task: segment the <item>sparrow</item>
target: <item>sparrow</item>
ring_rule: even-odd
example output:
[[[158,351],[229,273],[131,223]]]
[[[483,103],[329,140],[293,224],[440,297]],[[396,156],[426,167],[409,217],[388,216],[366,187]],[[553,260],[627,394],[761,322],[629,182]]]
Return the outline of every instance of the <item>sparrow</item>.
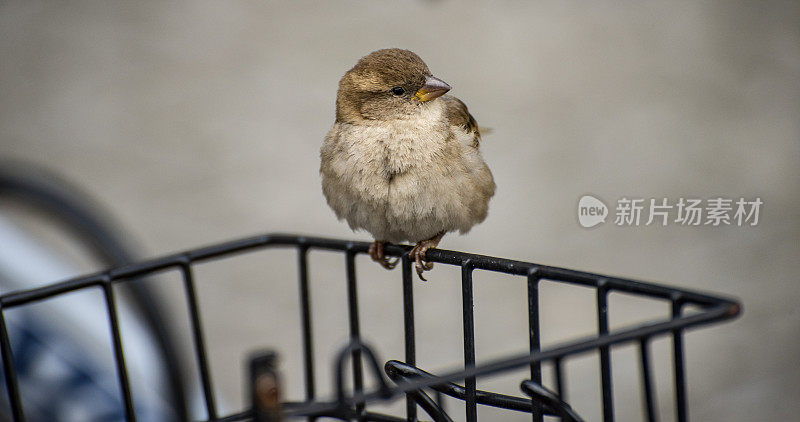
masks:
[[[452,87],[432,75],[428,67],[418,55],[408,50],[392,48],[375,51],[360,59],[340,80],[336,101],[335,122],[325,138],[320,151],[322,188],[325,198],[339,220],[345,219],[352,230],[367,230],[375,239],[368,251],[372,259],[388,269],[394,268],[398,260],[390,260],[383,251],[387,243],[410,242],[416,244],[409,253],[419,277],[424,281],[423,272],[432,269],[433,264],[425,261],[426,250],[436,247],[446,233],[456,231],[464,234],[487,217],[489,200],[495,193],[495,181],[479,150],[481,135],[479,127],[463,101],[446,94]]]

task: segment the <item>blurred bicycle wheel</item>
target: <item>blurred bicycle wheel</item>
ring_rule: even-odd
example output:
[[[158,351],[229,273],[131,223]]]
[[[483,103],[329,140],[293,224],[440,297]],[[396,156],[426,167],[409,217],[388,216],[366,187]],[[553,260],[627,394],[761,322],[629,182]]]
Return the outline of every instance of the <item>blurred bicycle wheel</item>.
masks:
[[[12,309],[5,312],[25,415],[29,420],[68,421],[103,420],[125,420],[124,407],[111,345],[106,304],[99,288],[95,294],[85,293],[71,294],[21,309]],[[4,162],[0,166],[0,293],[29,289],[59,280],[132,262],[134,254],[120,227],[88,196],[62,178],[27,163]],[[167,326],[159,293],[146,283],[138,281],[115,287],[126,362],[136,411],[141,420],[187,420],[186,389],[179,352],[171,336],[172,328]],[[5,380],[0,383],[0,418],[11,419]]]

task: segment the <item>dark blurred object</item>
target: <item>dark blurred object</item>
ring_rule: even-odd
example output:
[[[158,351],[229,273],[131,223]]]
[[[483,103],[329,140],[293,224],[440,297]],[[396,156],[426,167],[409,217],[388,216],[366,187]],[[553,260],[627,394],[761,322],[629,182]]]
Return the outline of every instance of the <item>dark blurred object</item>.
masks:
[[[278,422],[282,420],[281,411],[281,394],[280,379],[277,370],[277,354],[273,352],[266,352],[252,358],[250,362],[250,381],[251,399],[253,404],[254,422]]]
[[[28,163],[14,162],[1,162],[0,167],[0,220],[10,209],[22,207],[26,218],[36,219],[35,225],[52,225],[57,227],[67,240],[66,249],[71,249],[90,255],[100,268],[118,267],[133,262],[135,254],[131,245],[122,239],[130,239],[96,202],[78,188],[51,172]],[[173,409],[168,412],[180,420],[187,420],[186,397],[177,349],[172,339],[161,300],[154,291],[144,283],[129,283],[119,293],[132,304],[137,319],[141,319],[155,342],[154,358],[166,374],[165,379],[158,381],[167,384],[169,397],[167,401]],[[63,346],[70,340],[59,337],[65,333],[47,327],[49,323],[34,315],[26,315],[21,329],[36,338],[50,340]],[[5,291],[36,287],[17,277],[7,275],[0,286]],[[96,365],[81,376],[85,384],[93,382],[90,373],[100,378]],[[43,349],[28,349],[22,353],[30,355],[32,350],[38,350],[44,355],[54,352],[43,345]],[[92,350],[73,350],[75,356],[91,356]],[[48,240],[32,234],[27,240],[39,242]],[[37,373],[24,373],[20,370],[20,378],[41,376]],[[48,405],[57,406],[57,400],[49,400]],[[18,275],[20,269],[6,273]],[[37,284],[54,280],[38,280]],[[55,382],[50,380],[46,384],[51,386]],[[46,260],[45,255],[36,259]],[[44,414],[54,413],[45,409]],[[7,248],[15,248],[12,242]],[[74,383],[65,387],[77,387]],[[25,233],[22,229],[17,234]],[[65,352],[58,348],[58,353]]]
[[[7,201],[23,203],[48,216],[51,221],[58,224],[74,236],[76,245],[93,253],[99,261],[109,266],[120,266],[130,263],[134,258],[133,248],[122,239],[130,237],[121,235],[119,224],[115,224],[103,209],[84,192],[60,177],[47,170],[29,163],[13,162],[0,162],[0,204],[7,204]]]

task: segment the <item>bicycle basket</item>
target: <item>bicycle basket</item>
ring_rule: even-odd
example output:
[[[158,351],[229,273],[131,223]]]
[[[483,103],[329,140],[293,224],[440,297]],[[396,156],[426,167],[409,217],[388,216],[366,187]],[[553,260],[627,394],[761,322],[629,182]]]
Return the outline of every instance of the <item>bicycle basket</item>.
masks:
[[[346,420],[375,421],[415,421],[419,418],[450,422],[453,412],[445,410],[441,396],[445,395],[463,401],[466,421],[477,421],[477,406],[487,406],[530,414],[533,421],[542,421],[546,415],[568,421],[582,420],[578,412],[566,402],[565,363],[575,356],[598,353],[603,421],[614,421],[613,380],[611,369],[611,350],[617,347],[632,345],[638,349],[643,420],[654,421],[659,417],[655,401],[651,346],[654,339],[667,337],[671,342],[675,418],[680,422],[688,419],[683,337],[685,329],[733,318],[739,314],[740,306],[736,301],[707,294],[625,279],[523,262],[459,252],[434,249],[427,251],[427,259],[432,262],[460,267],[461,275],[464,368],[446,373],[433,374],[418,367],[414,310],[412,263],[408,258],[409,246],[387,245],[386,255],[400,257],[404,330],[404,359],[379,363],[374,350],[362,342],[355,264],[355,257],[368,251],[369,243],[277,234],[269,234],[197,249],[58,283],[31,290],[8,293],[0,297],[0,347],[8,395],[14,420],[25,420],[24,395],[19,386],[11,339],[6,323],[6,312],[11,309],[83,289],[101,289],[108,311],[108,320],[124,414],[128,420],[136,420],[137,415],[126,367],[114,297],[114,286],[155,273],[173,269],[181,274],[190,315],[192,341],[208,420],[247,420],[270,421],[304,417],[309,420],[324,417]],[[280,384],[272,354],[257,356],[250,363],[253,408],[225,416],[219,416],[210,375],[193,274],[194,264],[215,259],[225,259],[244,252],[275,247],[292,248],[297,251],[298,276],[305,400],[300,402],[280,402],[278,393]],[[326,250],[344,254],[346,268],[349,344],[338,352],[335,362],[336,397],[318,399],[316,393],[308,262],[309,250]],[[476,270],[504,273],[515,277],[527,287],[528,352],[476,365],[473,274]],[[543,281],[574,285],[593,291],[596,304],[597,328],[594,336],[545,347],[540,347],[540,322],[539,287]],[[667,303],[672,313],[665,319],[612,330],[609,324],[609,294],[614,292],[634,295]],[[526,368],[526,375],[520,379],[522,395],[515,396],[477,389],[476,378]],[[373,411],[370,407],[375,403],[406,397],[405,415],[392,415]],[[553,383],[542,381],[542,365],[552,365]],[[353,388],[348,392],[344,386],[346,377],[352,379]],[[375,380],[374,387],[364,387],[368,376]],[[352,371],[347,377],[344,362],[349,360]],[[364,363],[370,371],[365,375]]]

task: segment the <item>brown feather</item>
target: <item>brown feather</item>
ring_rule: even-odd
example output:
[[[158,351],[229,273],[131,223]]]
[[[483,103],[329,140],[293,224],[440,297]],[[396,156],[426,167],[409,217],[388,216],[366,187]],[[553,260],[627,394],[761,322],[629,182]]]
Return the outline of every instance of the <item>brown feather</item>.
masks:
[[[445,95],[441,97],[445,101],[446,107],[446,111],[448,119],[451,125],[458,126],[475,135],[475,146],[477,147],[481,139],[481,131],[476,120],[474,118],[469,112],[466,104],[454,96],[449,95]]]

